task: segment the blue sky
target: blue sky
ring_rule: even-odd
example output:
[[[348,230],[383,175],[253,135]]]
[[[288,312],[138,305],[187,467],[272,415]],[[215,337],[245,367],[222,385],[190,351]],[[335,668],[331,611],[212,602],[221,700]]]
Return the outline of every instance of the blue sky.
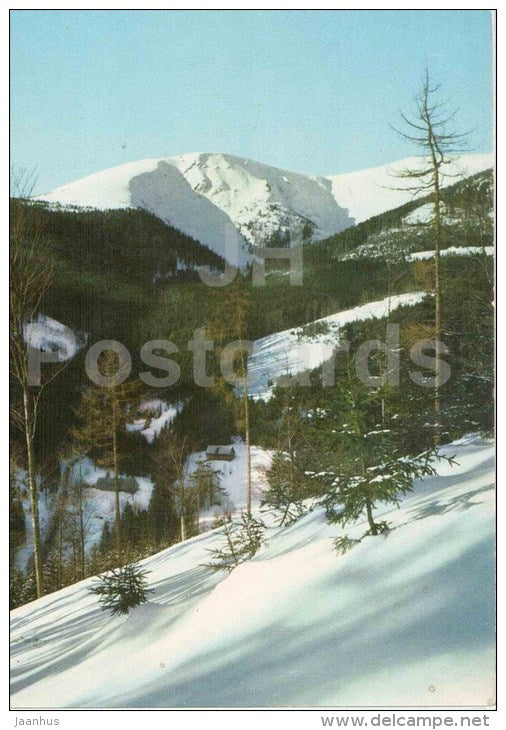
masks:
[[[459,129],[472,129],[470,151],[484,152],[492,149],[492,39],[490,11],[52,11],[11,11],[11,163],[37,172],[37,192],[43,192],[93,172],[144,157],[168,156],[193,151],[226,152],[294,170],[330,174],[384,164],[413,154],[413,149],[388,126],[398,121],[398,109],[410,111],[426,65],[435,80],[443,82],[442,97],[450,97],[450,106],[460,106]]]

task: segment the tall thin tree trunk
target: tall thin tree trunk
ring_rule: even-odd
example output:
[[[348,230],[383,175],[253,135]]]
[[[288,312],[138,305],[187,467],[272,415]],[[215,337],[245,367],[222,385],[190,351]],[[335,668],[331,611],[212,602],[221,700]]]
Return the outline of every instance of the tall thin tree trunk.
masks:
[[[391,263],[388,259],[387,266],[387,281],[388,301],[387,318],[386,322],[387,328],[390,322],[391,308],[392,286]],[[382,388],[386,386],[387,375],[388,355],[381,350],[380,357],[380,372],[382,380]],[[386,413],[386,403],[384,394],[381,395],[381,417],[382,427],[385,427]]]
[[[121,514],[119,492],[119,462],[117,438],[117,411],[118,405],[115,397],[113,395],[112,403],[113,433],[113,465],[114,473],[115,495],[115,546],[118,565],[121,565],[122,559],[121,532]]]
[[[185,541],[186,539],[186,523],[185,519],[184,512],[181,512],[180,517],[180,525],[181,541]]]
[[[250,422],[249,403],[247,385],[247,375],[244,380],[244,406],[245,428],[246,459],[247,493],[247,514],[249,518],[251,516],[252,500],[251,462],[251,450],[250,427]]]
[[[58,534],[57,548],[58,558],[58,587],[61,588],[62,586],[63,570],[62,572],[63,562],[63,557],[62,534],[62,517],[61,513],[59,517]]]
[[[402,119],[408,126],[408,132],[400,132],[401,136],[426,152],[427,160],[415,169],[405,169],[397,177],[413,180],[413,186],[408,188],[413,192],[426,194],[429,190],[433,196],[434,262],[434,289],[435,311],[434,334],[435,346],[434,411],[434,443],[436,447],[440,444],[442,432],[441,414],[442,410],[441,390],[442,386],[441,360],[442,348],[442,287],[440,263],[442,240],[441,210],[442,206],[441,189],[441,167],[451,161],[450,154],[459,152],[467,135],[449,131],[447,126],[455,113],[448,113],[443,109],[444,105],[436,101],[433,96],[439,88],[439,84],[431,88],[428,69],[426,69],[425,78],[422,90],[416,100],[416,121],[411,120],[401,113]]]
[[[83,495],[83,489],[80,485],[79,503],[79,507],[80,547],[80,567],[81,579],[85,579],[85,535],[84,518]]]
[[[247,362],[245,354],[243,350],[242,355],[243,387],[243,399],[244,411],[245,433],[246,457],[247,497],[247,505],[246,510],[248,517],[251,517],[252,499],[251,463],[251,449],[250,426],[250,415],[248,393],[247,366]]]
[[[27,466],[31,511],[34,552],[34,562],[36,581],[37,598],[43,596],[44,592],[40,525],[37,482],[36,481],[36,468],[33,438],[33,419],[32,406],[28,386],[23,386],[23,401],[25,433],[27,454]]]
[[[434,225],[435,241],[434,264],[434,288],[435,310],[435,356],[436,362],[434,396],[435,432],[434,433],[434,445],[439,447],[441,440],[441,397],[440,393],[441,383],[441,370],[440,366],[441,354],[442,322],[441,289],[440,264],[441,244],[441,202],[439,172],[431,126],[429,124],[429,141],[434,172]]]
[[[186,540],[187,534],[185,514],[186,504],[186,498],[184,465],[182,461],[180,461],[179,472],[179,490],[180,512],[180,525],[181,541]]]
[[[200,512],[201,508],[199,491],[199,487],[197,484],[196,503],[196,524],[197,534],[200,534]],[[212,497],[210,497],[210,504],[212,501]],[[204,502],[205,504],[205,499]]]
[[[295,468],[294,459],[295,459],[293,446],[292,441],[292,436],[290,431],[290,427],[289,425],[288,442],[288,451],[290,458],[290,478],[291,488],[292,494],[295,494]]]

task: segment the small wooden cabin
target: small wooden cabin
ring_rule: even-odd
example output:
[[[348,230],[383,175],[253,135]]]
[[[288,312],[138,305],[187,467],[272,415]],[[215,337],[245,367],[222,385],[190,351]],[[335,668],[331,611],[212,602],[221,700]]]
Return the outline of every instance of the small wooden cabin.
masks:
[[[137,480],[133,477],[120,476],[118,480],[119,484],[119,490],[131,494],[135,494],[138,490],[138,485]],[[107,476],[101,477],[96,481],[95,488],[100,490],[115,492],[115,482],[114,477],[107,473]]]
[[[235,458],[236,454],[234,447],[231,445],[209,445],[206,450],[206,459],[209,460],[231,461]]]

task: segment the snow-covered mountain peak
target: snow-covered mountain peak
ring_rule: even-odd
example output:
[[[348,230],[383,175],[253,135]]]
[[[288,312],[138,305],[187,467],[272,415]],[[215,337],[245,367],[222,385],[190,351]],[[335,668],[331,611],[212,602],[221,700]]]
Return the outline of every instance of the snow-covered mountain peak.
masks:
[[[220,153],[188,153],[173,157],[144,159],[100,172],[56,189],[38,198],[50,203],[76,207],[89,207],[101,209],[141,207],[231,260],[225,249],[225,240],[238,239],[240,264],[247,260],[251,246],[273,238],[290,236],[292,240],[305,238],[321,239],[353,225],[354,221],[332,196],[332,182],[323,177],[292,172],[242,158]]]
[[[218,153],[204,153],[197,155],[182,155],[171,160],[190,184],[194,191],[206,197],[229,216],[244,237],[252,244],[257,244],[278,233],[290,233],[292,237],[299,238],[305,231],[317,239],[326,237],[351,225],[353,221],[333,197],[331,184],[326,178],[288,171],[239,157]]]
[[[331,176],[321,176],[290,171],[228,154],[203,152],[188,153],[173,157],[151,158],[129,163],[97,173],[58,188],[37,198],[53,204],[103,209],[135,207],[144,209],[196,239],[233,263],[244,264],[249,260],[251,247],[269,240],[274,243],[278,241],[326,238],[356,223],[400,205],[408,199],[409,193],[397,189],[400,182],[391,176],[398,170],[419,165],[421,158],[411,158],[371,169]],[[492,154],[463,155],[447,169],[443,184],[452,184],[459,174],[463,176],[479,172],[494,165]],[[231,260],[225,241],[237,240],[238,260]]]

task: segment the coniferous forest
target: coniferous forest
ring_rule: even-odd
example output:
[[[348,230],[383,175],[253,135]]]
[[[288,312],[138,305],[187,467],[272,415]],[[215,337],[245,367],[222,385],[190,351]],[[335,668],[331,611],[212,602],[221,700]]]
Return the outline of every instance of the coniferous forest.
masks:
[[[284,274],[288,262],[270,263],[265,287],[254,287],[247,270],[229,287],[207,287],[199,278],[195,265],[223,266],[222,258],[142,210],[68,211],[18,199],[12,200],[13,252],[30,251],[34,241],[42,253],[39,265],[52,267],[38,310],[94,340],[119,339],[132,354],[132,373],[118,395],[119,408],[115,423],[108,397],[90,390],[84,366],[85,348],[49,384],[40,400],[34,437],[34,452],[43,495],[56,506],[42,543],[45,593],[117,565],[118,557],[114,542],[115,521],[105,521],[100,540],[82,550],[87,530],[83,523],[75,533],[75,510],[86,512],[87,490],[71,467],[85,457],[113,471],[108,432],[113,427],[117,437],[117,472],[126,476],[152,478],[153,486],[149,503],[139,511],[126,504],[121,520],[122,561],[143,558],[182,539],[177,489],[178,467],[164,456],[169,440],[180,438],[182,463],[193,452],[204,451],[209,441],[228,443],[233,435],[246,436],[237,389],[220,379],[216,359],[208,365],[218,378],[213,389],[195,386],[191,353],[184,348],[195,330],[205,326],[212,333],[213,321],[226,324],[222,338],[255,340],[292,327],[309,346],[327,326],[312,323],[335,312],[405,292],[424,291],[428,295],[418,304],[395,309],[395,323],[399,325],[400,383],[392,388],[386,377],[374,389],[357,383],[363,392],[357,394],[350,376],[357,348],[367,340],[384,341],[388,316],[350,323],[338,334],[352,346],[334,358],[335,388],[322,386],[322,364],[308,373],[309,388],[299,377],[274,388],[271,399],[249,399],[251,443],[275,453],[263,500],[283,515],[303,514],[303,504],[314,497],[324,505],[333,500],[332,472],[316,478],[332,464],[336,474],[349,458],[352,475],[367,434],[382,425],[377,445],[370,442],[375,461],[390,447],[396,455],[415,454],[434,445],[433,392],[411,380],[409,351],[418,340],[431,339],[434,318],[432,261],[410,258],[410,254],[430,249],[433,236],[430,225],[402,224],[407,215],[431,200],[429,196],[380,215],[326,240],[304,244],[304,286],[291,287]],[[452,185],[443,192],[449,221],[443,228],[442,248],[473,246],[473,254],[442,257],[443,332],[453,376],[442,389],[441,439],[447,443],[471,431],[493,432],[493,260],[486,252],[492,242],[492,174],[489,170]],[[16,549],[26,540],[22,509],[26,460],[22,429],[14,423],[11,474],[12,606],[37,597],[33,565],[28,561],[26,573],[15,566]],[[143,367],[139,354],[144,341],[167,338],[181,349],[173,358],[182,369],[178,382],[167,388],[150,388],[136,376]],[[154,403],[150,418],[156,418],[160,400],[186,404],[149,444],[142,434],[127,429],[142,402]],[[198,532],[199,485],[191,483],[184,507],[188,537]],[[355,439],[335,435],[353,413],[357,419]],[[371,370],[381,380],[385,367],[380,350],[371,356]],[[21,398],[19,383],[13,378],[13,405]]]
[[[355,712],[355,708],[488,710],[495,707],[495,464],[496,202],[492,123],[492,15],[486,10],[68,10],[11,11],[12,137],[9,208],[10,459],[9,464],[9,590],[11,625],[11,696],[14,709],[307,709]],[[323,726],[348,718],[320,715]]]

